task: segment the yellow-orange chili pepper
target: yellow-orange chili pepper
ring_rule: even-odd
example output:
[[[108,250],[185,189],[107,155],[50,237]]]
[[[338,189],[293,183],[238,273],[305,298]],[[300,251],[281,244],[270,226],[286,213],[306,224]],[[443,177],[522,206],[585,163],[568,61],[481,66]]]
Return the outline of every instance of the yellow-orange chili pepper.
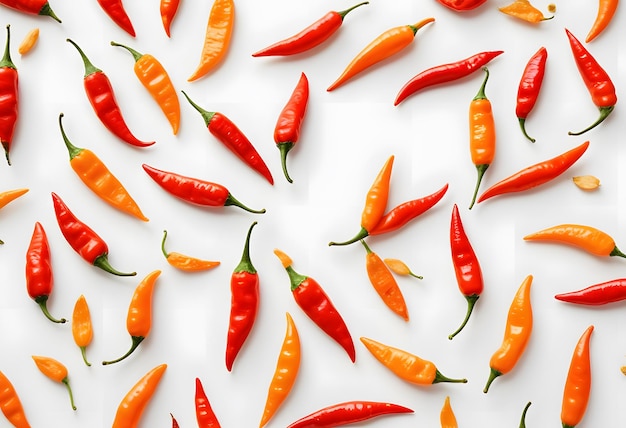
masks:
[[[407,264],[401,260],[393,258],[385,258],[383,261],[391,271],[398,275],[405,276],[410,276],[414,277],[418,279],[423,279],[423,276],[418,275],[411,271],[411,270]]]
[[[585,42],[588,43],[594,39],[602,32],[603,32],[611,21],[616,11],[618,4],[618,0],[600,0],[597,15],[595,20],[586,38]]]
[[[494,160],[496,148],[496,135],[494,118],[491,103],[485,94],[485,89],[489,76],[489,72],[486,67],[482,69],[485,73],[485,77],[479,91],[470,104],[469,112],[470,154],[473,163],[476,167],[478,175],[474,193],[469,208],[470,210],[473,206],[483,177],[487,169]]]
[[[39,32],[40,34],[39,28],[35,28],[28,32],[21,43],[18,48],[18,52],[20,55],[24,55],[31,51],[31,50],[35,45],[39,37]]]
[[[16,428],[30,428],[30,425],[25,414],[21,401],[13,385],[3,372],[0,370],[0,409],[8,421]]]
[[[129,51],[135,60],[134,71],[138,79],[156,102],[166,117],[170,124],[174,135],[178,133],[180,122],[180,105],[177,92],[168,73],[162,64],[152,54],[143,54],[127,46],[111,41],[111,45],[124,48]]]
[[[443,406],[440,413],[440,421],[442,428],[458,428],[458,424],[454,413],[450,403],[450,397],[446,396]]]
[[[532,5],[529,0],[515,0],[514,2],[506,6],[498,8],[500,11],[511,16],[534,24],[551,19],[555,16],[545,17],[542,12]]]
[[[0,209],[7,205],[9,203],[21,196],[30,190],[26,188],[21,188],[19,189],[5,191],[0,193]],[[4,244],[4,241],[0,240],[0,245]]]
[[[130,303],[127,316],[127,330],[131,337],[132,343],[130,349],[123,355],[115,360],[103,361],[102,364],[107,365],[119,362],[123,360],[133,353],[150,332],[152,324],[152,301],[154,288],[156,281],[161,273],[161,270],[155,270],[147,275],[138,285],[135,290]]]
[[[377,253],[373,252],[364,240],[360,240],[366,251],[366,269],[370,282],[387,307],[406,321],[410,320],[409,319],[408,311],[404,297],[393,275],[385,263]]]
[[[112,428],[136,428],[147,405],[154,394],[159,383],[167,367],[167,364],[162,364],[155,367],[145,374],[127,393],[119,404],[112,426]]]
[[[265,426],[274,415],[288,395],[294,384],[299,370],[301,357],[301,352],[299,336],[296,326],[290,314],[286,312],[287,323],[287,327],[274,374],[269,386],[266,402],[259,427]]]
[[[91,363],[87,360],[86,351],[87,346],[91,343],[93,336],[93,330],[90,312],[85,296],[81,294],[77,300],[74,307],[72,317],[72,333],[75,344],[80,348],[83,360],[87,366],[91,366]]]
[[[508,313],[503,341],[500,347],[492,356],[490,360],[490,374],[486,385],[483,391],[486,394],[492,382],[499,376],[510,372],[514,367],[525,350],[531,334],[533,325],[533,318],[530,294],[533,275],[528,275],[520,286],[512,302]]]
[[[68,391],[71,405],[73,410],[77,409],[74,403],[73,394],[69,382],[68,371],[65,365],[58,361],[52,358],[43,356],[32,356],[33,360],[40,371],[46,376],[52,380],[59,383],[63,383],[66,387]]]
[[[388,159],[383,166],[370,188],[366,196],[365,205],[361,217],[361,230],[350,240],[343,242],[330,242],[329,245],[347,245],[358,241],[368,236],[370,231],[376,226],[383,216],[386,209],[389,193],[390,181],[394,158],[393,154]]]
[[[59,124],[62,137],[69,153],[71,167],[81,180],[94,194],[115,208],[121,211],[131,215],[143,221],[149,221],[142,212],[138,205],[119,180],[115,177],[107,167],[91,150],[74,146],[69,140],[63,128],[62,119],[64,115],[62,112],[59,116]]]
[[[215,0],[211,9],[208,20],[205,37],[198,67],[188,79],[190,82],[198,79],[204,76],[223,60],[229,48],[234,25],[235,13],[235,6],[233,0]]]
[[[590,395],[591,385],[590,340],[594,327],[592,324],[584,332],[577,343],[573,353],[565,384],[562,403],[561,418],[563,428],[574,428],[582,419],[586,411]]]
[[[184,271],[202,271],[214,268],[220,265],[220,261],[210,261],[192,257],[176,252],[167,252],[165,248],[165,244],[167,236],[167,232],[165,229],[161,245],[161,250],[169,264],[174,267]]]
[[[542,241],[567,244],[577,247],[590,253],[599,256],[617,256],[626,258],[626,254],[622,253],[616,245],[614,239],[606,233],[596,228],[587,225],[571,224],[561,224],[527,235],[523,239],[529,241]]]
[[[419,385],[429,385],[442,382],[463,383],[467,383],[467,379],[452,379],[443,375],[432,362],[423,359],[406,351],[397,348],[391,347],[367,338],[361,336],[360,340],[375,358],[398,377],[408,382]]]

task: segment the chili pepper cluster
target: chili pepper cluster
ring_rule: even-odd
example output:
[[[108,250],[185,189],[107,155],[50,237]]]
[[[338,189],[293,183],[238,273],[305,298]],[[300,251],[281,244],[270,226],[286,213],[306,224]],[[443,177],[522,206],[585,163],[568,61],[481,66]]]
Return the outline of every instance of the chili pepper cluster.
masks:
[[[617,190],[621,130],[618,97],[624,82],[609,54],[625,55],[615,41],[617,0],[600,0],[589,23],[576,10],[581,4],[544,5],[538,1],[430,0],[422,4],[370,2],[297,6],[278,0],[264,6],[247,0],[213,0],[208,6],[192,0],[160,0],[153,7],[112,0],[77,6],[81,14],[51,0],[0,0],[0,13],[6,29],[0,69],[0,139],[6,159],[0,192],[0,263],[8,279],[0,299],[21,329],[5,338],[6,358],[0,360],[0,409],[11,426],[164,426],[338,426],[356,423],[386,426],[548,426],[621,426],[626,417],[615,404],[623,385],[623,347],[614,311],[626,297],[618,214],[624,209]],[[602,189],[586,193],[571,183],[573,176],[602,176]],[[453,46],[436,45],[442,31]]]

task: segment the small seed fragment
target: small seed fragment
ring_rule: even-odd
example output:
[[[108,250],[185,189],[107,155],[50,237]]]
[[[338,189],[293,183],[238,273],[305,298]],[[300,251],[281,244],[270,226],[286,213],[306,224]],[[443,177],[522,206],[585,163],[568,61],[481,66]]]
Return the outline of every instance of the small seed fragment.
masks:
[[[573,177],[573,181],[576,186],[583,190],[589,191],[596,190],[600,185],[600,181],[597,177],[590,175],[585,175],[581,176],[577,176]]]

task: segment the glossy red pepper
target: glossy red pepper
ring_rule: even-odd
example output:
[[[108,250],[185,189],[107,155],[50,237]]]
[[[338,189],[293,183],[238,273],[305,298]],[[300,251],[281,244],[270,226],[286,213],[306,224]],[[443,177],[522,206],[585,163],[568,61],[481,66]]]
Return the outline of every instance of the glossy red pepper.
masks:
[[[588,286],[580,290],[563,293],[555,295],[555,299],[562,301],[575,304],[596,306],[626,300],[626,278],[620,278]]]
[[[165,33],[170,38],[171,25],[178,10],[180,4],[180,0],[160,0],[160,13]]]
[[[467,313],[460,327],[447,338],[451,339],[455,337],[466,325],[470,317],[474,307],[482,292],[484,285],[481,267],[478,258],[464,229],[456,203],[453,207],[450,230],[450,241],[451,251],[455,274],[459,289],[467,301]]]
[[[41,223],[36,222],[26,256],[26,281],[27,291],[29,295],[40,307],[46,317],[51,321],[57,323],[66,323],[66,318],[56,319],[48,312],[47,303],[49,297],[52,292],[54,283],[49,244],[46,233]]]
[[[171,418],[172,422],[172,428],[179,428],[179,425],[177,421],[174,416],[170,413]]]
[[[170,172],[163,171],[144,164],[143,168],[150,177],[166,191],[182,200],[196,205],[216,207],[233,205],[252,213],[261,214],[265,212],[265,209],[259,210],[254,210],[249,208],[234,198],[227,188],[219,184],[184,176]]]
[[[52,192],[52,197],[56,218],[61,231],[66,240],[74,250],[87,262],[109,273],[119,276],[134,276],[137,272],[126,273],[118,271],[111,266],[108,259],[108,255],[109,251],[108,246],[101,237],[88,226],[77,218],[58,195]]]
[[[534,143],[536,140],[528,135],[525,128],[525,122],[528,116],[534,107],[536,103],[543,81],[548,54],[546,47],[541,47],[529,60],[526,65],[519,84],[517,96],[516,113],[522,132],[526,138]]]
[[[213,135],[247,165],[263,176],[272,186],[274,182],[270,171],[262,158],[250,141],[243,133],[230,119],[220,112],[210,112],[202,108],[193,102],[183,90],[182,92],[189,102],[202,116],[209,131]]]
[[[396,404],[383,402],[361,401],[349,401],[325,407],[310,414],[288,425],[287,428],[324,427],[336,427],[368,420],[385,415],[413,413],[412,409]]]
[[[194,399],[196,417],[198,428],[219,428],[220,424],[211,406],[203,387],[201,380],[197,377],[194,384],[196,385],[195,392],[195,401]]]
[[[99,4],[109,17],[121,28],[133,37],[135,37],[135,31],[131,21],[124,8],[123,4],[121,0],[97,0]]]
[[[252,230],[257,223],[255,221],[250,227],[246,238],[243,253],[240,262],[234,270],[231,276],[231,307],[226,349],[226,366],[228,371],[232,370],[233,363],[252,329],[257,315],[259,303],[259,278],[258,273],[252,263],[250,257],[250,238]]]
[[[61,20],[56,16],[47,0],[0,0],[0,4],[21,12],[28,14],[34,15],[38,15],[49,16],[61,24]]]
[[[472,10],[482,5],[487,0],[436,0],[441,4],[455,11],[460,12]]]
[[[478,53],[467,58],[456,62],[434,66],[419,73],[409,80],[399,91],[394,102],[396,106],[410,96],[426,88],[436,85],[458,80],[469,75],[483,67],[493,59],[503,53],[503,51],[487,51]]]
[[[7,36],[3,58],[0,61],[0,142],[4,150],[8,164],[11,165],[9,154],[18,117],[19,86],[18,71],[10,56],[10,25],[6,25]]]

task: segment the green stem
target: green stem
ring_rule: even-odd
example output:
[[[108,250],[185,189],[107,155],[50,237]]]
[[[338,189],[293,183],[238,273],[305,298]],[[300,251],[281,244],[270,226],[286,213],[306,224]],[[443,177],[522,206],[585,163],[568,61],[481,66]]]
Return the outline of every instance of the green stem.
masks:
[[[16,69],[15,65],[12,61],[10,54],[10,25],[7,25],[6,28],[7,33],[7,37],[5,47],[3,58],[0,61],[0,68],[9,68]]]
[[[332,241],[327,245],[332,246],[343,246],[348,245],[363,239],[369,235],[369,233],[365,228],[361,228],[361,230],[352,238],[346,241],[342,242],[337,242]]]
[[[498,376],[502,375],[502,373],[498,371],[491,368],[490,374],[487,382],[483,390],[484,393],[487,393],[491,384]]]
[[[616,245],[609,255],[610,256],[616,256],[626,258],[626,254],[624,254]]]
[[[529,401],[524,408],[522,414],[520,422],[519,428],[526,428],[525,420],[527,411],[532,403]]]
[[[614,109],[614,106],[610,106],[606,107],[601,107],[599,108],[600,112],[600,115],[598,119],[593,124],[579,132],[568,132],[568,135],[578,136],[594,128],[604,121],[610,114]]]
[[[200,113],[203,118],[205,122],[205,125],[208,127],[212,119],[215,114],[215,112],[210,112],[204,109],[191,100],[189,96],[184,92],[186,91],[181,91],[189,103]]]
[[[67,377],[62,380],[63,385],[64,383],[68,391],[71,405],[73,410],[77,410],[77,408],[75,405],[72,390],[69,384],[69,381]]]
[[[369,4],[368,0],[364,2],[360,3],[353,6],[349,8],[342,11],[337,12],[337,14],[341,17],[342,21],[348,13],[356,8],[361,6],[364,5]]]
[[[91,363],[87,360],[86,351],[86,346],[82,346],[80,347],[81,353],[83,360],[87,366],[91,366]]]
[[[536,140],[528,135],[526,130],[525,127],[525,118],[518,118],[521,130],[523,134],[530,142],[534,143]]]
[[[67,37],[66,41],[72,44],[78,51],[83,61],[85,69],[85,73],[84,77],[86,77],[97,72],[100,72],[101,70],[94,66],[83,51],[75,42],[68,38]]]
[[[62,118],[64,117],[64,113],[60,113],[59,118],[59,125],[63,140],[68,150],[70,158],[70,161],[80,154],[83,150],[82,148],[79,148],[73,145],[69,140],[64,130],[62,122]]]
[[[459,333],[460,333],[467,323],[470,317],[475,304],[479,297],[479,295],[472,295],[468,296],[465,296],[466,299],[468,304],[466,315],[462,323],[458,329],[455,332],[448,336],[448,339],[451,340]]]
[[[257,222],[253,222],[248,231],[245,242],[243,253],[240,262],[236,268],[234,269],[234,273],[241,272],[245,272],[253,274],[257,273],[257,272],[252,263],[250,257],[250,253],[249,249],[250,245],[250,239],[252,231]]]
[[[472,199],[469,207],[470,211],[475,203],[478,191],[483,177],[485,173],[489,166],[489,164],[483,164],[479,165],[476,165],[477,173],[477,179]]]
[[[47,318],[51,321],[55,323],[66,323],[67,321],[65,318],[57,319],[52,316],[49,312],[47,308],[47,301],[49,296],[47,295],[43,295],[34,299],[35,301],[39,306],[46,317]]]
[[[485,76],[480,88],[477,94],[473,99],[473,101],[481,100],[483,99],[487,99],[485,92],[486,85],[489,77],[489,71],[487,67],[483,67],[483,71],[485,72]]]
[[[309,277],[300,274],[295,271],[291,266],[289,266],[285,268],[288,274],[290,281],[291,287],[291,291],[293,291]]]
[[[108,365],[120,362],[132,354],[137,348],[140,344],[145,338],[144,336],[131,336],[132,342],[132,344],[130,348],[125,354],[118,358],[114,360],[104,361],[103,360],[102,365]]]
[[[294,143],[290,142],[281,143],[277,144],[281,157],[281,164],[283,172],[285,177],[289,183],[293,183],[293,181],[290,177],[286,166],[287,160],[287,153],[294,147]]]
[[[445,376],[438,370],[436,370],[435,378],[432,383],[434,384],[439,383],[445,382],[448,383],[468,383],[467,379],[463,378],[461,379],[457,379],[449,378]]]
[[[112,46],[121,47],[125,49],[130,52],[136,62],[140,60],[142,56],[144,55],[139,52],[125,45],[112,41],[110,43]]]
[[[167,259],[169,255],[167,252],[165,248],[165,244],[167,236],[167,230],[164,230],[163,236],[161,244],[161,248],[162,252],[166,259]]]
[[[125,273],[118,271],[111,266],[108,260],[108,256],[106,253],[99,256],[94,260],[93,265],[105,271],[114,275],[121,276],[135,276],[136,272]]]
[[[229,193],[227,197],[226,201],[223,206],[236,206],[243,209],[248,212],[258,214],[262,214],[266,212],[264,208],[260,210],[254,210],[246,206],[239,201]]]
[[[48,2],[46,2],[43,6],[38,13],[39,15],[48,16],[60,23],[62,22],[56,15],[53,11]]]

